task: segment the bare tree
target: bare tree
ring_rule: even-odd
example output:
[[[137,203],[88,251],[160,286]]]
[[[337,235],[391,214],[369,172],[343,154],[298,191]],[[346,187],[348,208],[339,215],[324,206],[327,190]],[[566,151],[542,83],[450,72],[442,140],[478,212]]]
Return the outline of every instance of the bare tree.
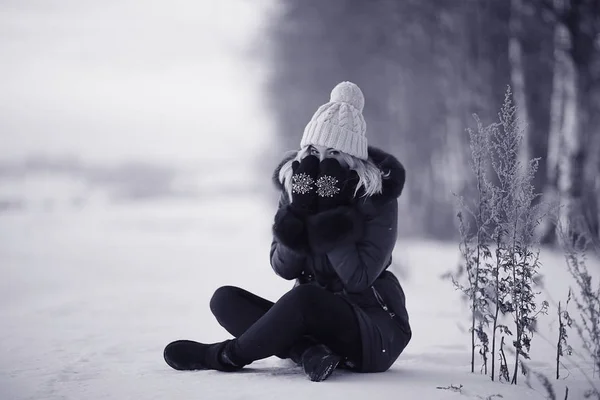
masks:
[[[523,127],[523,144],[520,148],[520,153],[519,158],[524,165],[531,157],[529,144],[531,140],[529,130],[530,122],[527,98],[527,87],[526,83],[523,51],[521,42],[523,35],[523,0],[511,0],[510,30],[509,43],[509,56],[511,67],[511,78],[513,94],[517,106],[518,118],[521,122]]]
[[[549,145],[548,163],[549,185],[556,183],[557,193],[563,205],[560,212],[559,221],[566,230],[574,216],[586,212],[586,184],[584,171],[589,154],[589,143],[593,129],[590,123],[594,118],[595,111],[593,107],[593,93],[598,90],[598,77],[594,76],[593,65],[598,56],[597,36],[600,32],[600,0],[540,0],[538,4],[546,14],[551,16],[555,22],[554,42],[555,46],[554,85],[552,97],[552,114]],[[592,226],[598,226],[598,213],[590,213]],[[546,190],[551,197],[554,191],[551,187]]]

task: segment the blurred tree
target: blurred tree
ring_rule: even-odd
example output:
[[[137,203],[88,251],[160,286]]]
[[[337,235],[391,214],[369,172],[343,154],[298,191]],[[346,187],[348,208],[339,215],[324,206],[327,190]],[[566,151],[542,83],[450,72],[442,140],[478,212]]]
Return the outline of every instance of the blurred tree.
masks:
[[[531,140],[531,135],[530,131],[531,125],[529,113],[529,106],[526,95],[528,86],[534,82],[526,82],[525,75],[524,57],[522,48],[524,18],[524,13],[523,0],[511,0],[511,8],[509,28],[510,28],[509,45],[509,56],[511,67],[511,75],[512,89],[515,102],[517,106],[517,118],[521,121],[524,137],[524,145],[521,146],[519,158],[523,165],[527,165],[528,161],[532,158],[530,146]]]
[[[550,101],[552,89],[553,63],[553,43],[552,39],[553,25],[548,19],[541,18],[534,5],[536,1],[530,0],[510,0],[509,41],[509,56],[511,76],[510,81],[514,95],[514,101],[517,106],[518,117],[521,122],[524,133],[524,140],[517,158],[523,163],[527,163],[531,158],[539,158],[539,169],[532,182],[537,194],[543,192],[548,182],[547,166],[548,144],[548,133],[550,122]],[[537,197],[533,204],[537,204],[542,197]],[[552,224],[552,220],[548,219],[543,223]]]
[[[551,198],[558,198],[562,205],[559,217],[564,227],[568,230],[569,222],[574,216],[585,215],[594,236],[598,236],[600,194],[597,188],[597,178],[600,171],[598,167],[598,123],[600,119],[600,105],[598,101],[598,93],[600,89],[600,73],[598,52],[600,52],[600,0],[541,0],[534,3],[537,7],[540,15],[552,19],[554,26],[554,71],[551,101],[552,111],[550,122],[548,158],[548,183],[545,195]],[[547,224],[545,234],[547,241],[554,237],[554,226]]]

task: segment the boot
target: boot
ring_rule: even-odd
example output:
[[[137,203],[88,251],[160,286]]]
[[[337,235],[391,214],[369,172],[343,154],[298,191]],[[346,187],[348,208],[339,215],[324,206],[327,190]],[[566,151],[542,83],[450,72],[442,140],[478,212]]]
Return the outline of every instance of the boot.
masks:
[[[318,344],[310,347],[302,354],[302,365],[305,373],[312,382],[320,382],[326,380],[336,368],[340,362],[342,358],[326,346],[322,344]]]
[[[215,370],[227,372],[232,372],[243,368],[232,363],[229,358],[224,354],[230,340],[213,344],[205,344],[188,340],[179,340],[171,343],[166,346],[163,353],[165,362],[174,369],[179,370]]]
[[[289,349],[285,358],[291,359],[297,366],[302,366],[302,356],[307,349],[319,343],[313,338],[309,336],[304,336],[299,340]]]

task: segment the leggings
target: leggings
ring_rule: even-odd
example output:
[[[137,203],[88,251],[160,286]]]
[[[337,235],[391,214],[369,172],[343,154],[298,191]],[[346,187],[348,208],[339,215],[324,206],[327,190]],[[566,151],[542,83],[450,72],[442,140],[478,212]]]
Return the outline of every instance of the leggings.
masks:
[[[254,361],[276,355],[282,358],[290,357],[296,361],[303,351],[313,344],[318,343],[328,346],[332,351],[359,366],[362,359],[362,349],[359,325],[351,305],[339,296],[317,286],[306,284],[295,287],[284,295],[275,304],[238,287],[225,286],[216,290],[210,302],[210,308],[220,325],[236,338],[231,343],[231,351],[232,361],[239,365],[247,365]]]

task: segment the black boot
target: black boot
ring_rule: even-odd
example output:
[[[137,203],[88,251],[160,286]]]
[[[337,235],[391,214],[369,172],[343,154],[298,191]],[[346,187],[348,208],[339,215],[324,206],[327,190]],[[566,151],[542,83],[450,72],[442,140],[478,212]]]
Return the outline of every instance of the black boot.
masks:
[[[319,344],[316,340],[309,336],[305,336],[299,340],[288,350],[286,358],[291,359],[296,365],[301,366],[302,364],[302,356],[306,350],[313,346]]]
[[[174,369],[179,370],[205,370],[209,369],[230,372],[236,371],[243,368],[232,363],[229,357],[222,357],[230,340],[213,344],[205,344],[188,340],[179,340],[171,343],[166,346],[163,354],[165,362]]]
[[[310,347],[302,354],[302,365],[305,373],[312,382],[320,382],[326,380],[336,368],[340,362],[342,358],[326,346],[322,344],[318,344]]]

